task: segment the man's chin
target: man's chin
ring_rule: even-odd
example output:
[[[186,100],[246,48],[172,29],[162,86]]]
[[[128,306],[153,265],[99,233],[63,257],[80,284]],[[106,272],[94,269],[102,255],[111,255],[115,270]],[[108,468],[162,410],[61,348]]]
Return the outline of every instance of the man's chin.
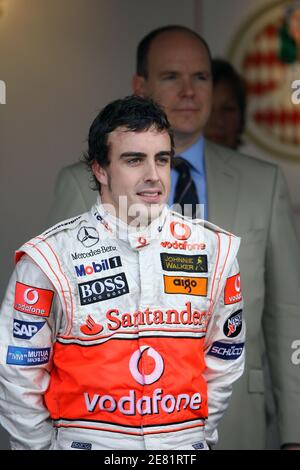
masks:
[[[159,217],[164,208],[165,208],[166,204],[164,201],[159,203],[136,203],[131,205],[128,209],[128,220],[130,220],[130,225],[139,226],[146,226],[150,224],[154,220]]]

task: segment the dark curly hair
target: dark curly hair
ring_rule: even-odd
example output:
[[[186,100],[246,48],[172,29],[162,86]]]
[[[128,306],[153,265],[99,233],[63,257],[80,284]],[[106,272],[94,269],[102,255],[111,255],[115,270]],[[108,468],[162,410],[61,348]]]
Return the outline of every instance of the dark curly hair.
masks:
[[[94,161],[98,162],[100,166],[105,167],[109,166],[109,154],[108,135],[117,128],[124,127],[129,131],[136,132],[143,132],[153,127],[160,132],[167,131],[170,137],[172,154],[174,154],[174,141],[172,131],[166,115],[160,107],[150,99],[133,95],[120,99],[116,100],[110,103],[101,110],[90,127],[88,139],[88,150],[83,156],[83,160],[87,165],[91,172],[92,165]],[[93,177],[95,184],[94,190],[99,190],[101,186],[97,179]]]

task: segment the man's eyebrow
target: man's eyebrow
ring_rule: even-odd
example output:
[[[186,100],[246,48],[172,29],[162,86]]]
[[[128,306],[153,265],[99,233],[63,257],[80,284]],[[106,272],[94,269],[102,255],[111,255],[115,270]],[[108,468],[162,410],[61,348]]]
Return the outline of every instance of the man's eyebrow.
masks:
[[[133,157],[144,157],[148,154],[141,152],[130,151],[128,152],[123,152],[120,156],[120,158]]]
[[[172,157],[173,153],[171,150],[169,151],[161,151],[155,154],[155,156],[168,156]]]
[[[124,153],[120,154],[120,158],[135,157],[147,157],[147,154],[143,152],[138,152],[131,151],[127,152],[122,152]],[[164,150],[166,151],[160,151],[155,154],[155,156],[170,156],[170,158],[173,154],[174,153],[170,150],[171,151]]]

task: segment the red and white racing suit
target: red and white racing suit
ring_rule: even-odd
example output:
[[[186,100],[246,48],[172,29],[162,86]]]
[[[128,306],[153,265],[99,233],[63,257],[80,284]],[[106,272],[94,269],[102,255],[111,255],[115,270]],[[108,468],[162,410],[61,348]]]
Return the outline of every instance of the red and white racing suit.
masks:
[[[244,326],[242,320],[242,299],[237,254],[240,239],[211,224],[198,220],[186,219],[167,209],[146,229],[139,231],[128,230],[128,226],[106,212],[98,202],[90,212],[58,224],[22,246],[17,255],[17,264],[9,284],[0,314],[0,404],[1,424],[10,432],[12,448],[19,449],[203,449],[217,441],[217,424],[227,406],[231,392],[231,384],[243,373],[244,357]]]

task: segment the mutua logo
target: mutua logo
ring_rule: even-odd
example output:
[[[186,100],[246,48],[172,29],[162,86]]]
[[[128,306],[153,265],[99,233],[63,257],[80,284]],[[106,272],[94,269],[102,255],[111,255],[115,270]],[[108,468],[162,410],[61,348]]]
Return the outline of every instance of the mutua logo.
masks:
[[[115,256],[117,257],[113,257],[106,259],[101,260],[100,263],[98,263],[92,262],[91,264],[87,265],[82,264],[78,266],[75,266],[75,269],[77,277],[82,277],[88,275],[90,275],[111,269],[112,269],[123,266],[122,265],[120,256]]]

